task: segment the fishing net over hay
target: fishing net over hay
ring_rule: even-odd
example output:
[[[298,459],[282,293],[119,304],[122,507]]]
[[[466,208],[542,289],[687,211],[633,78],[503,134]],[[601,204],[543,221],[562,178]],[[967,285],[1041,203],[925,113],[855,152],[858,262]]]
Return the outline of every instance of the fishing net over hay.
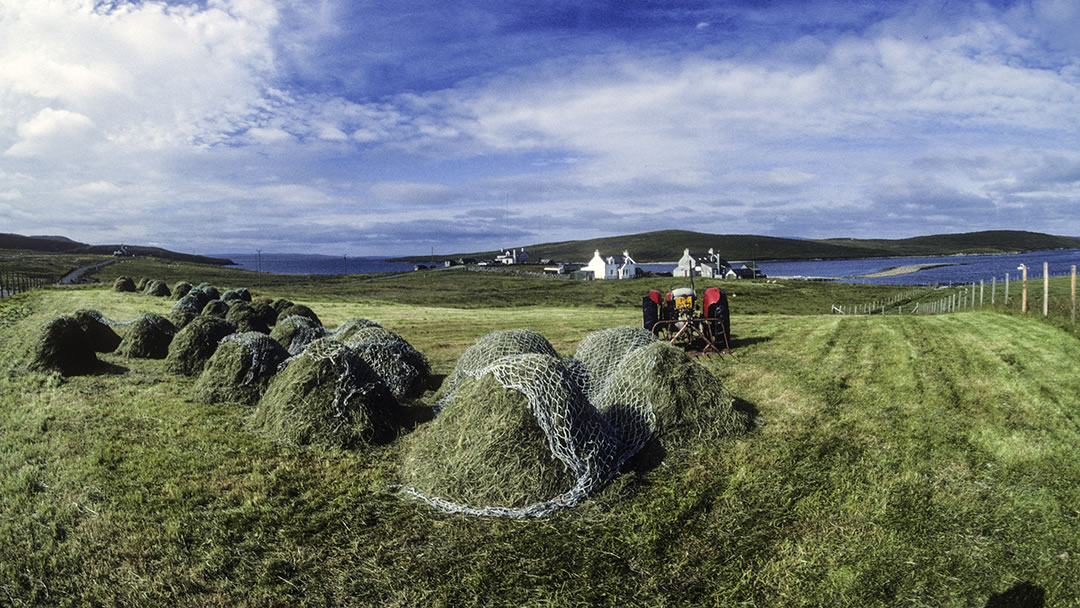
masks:
[[[193,376],[199,375],[208,359],[213,355],[221,340],[236,331],[236,326],[229,322],[215,317],[199,316],[194,319],[182,329],[178,331],[169,345],[165,365],[166,371],[180,375]]]
[[[249,290],[246,288],[240,288],[238,289],[231,289],[226,291],[221,294],[221,299],[226,302],[240,301],[249,302],[249,303],[253,300]]]
[[[363,329],[371,327],[376,327],[381,328],[381,324],[375,321],[363,318],[350,318],[331,331],[330,334],[333,338],[344,343],[348,343],[355,333]]]
[[[200,314],[207,316],[214,316],[224,319],[227,314],[230,307],[227,303],[219,299],[214,299],[206,303]]]
[[[291,355],[296,355],[304,351],[308,344],[317,339],[327,335],[325,328],[306,317],[298,316],[281,317],[269,336],[277,341],[288,350]]]
[[[425,390],[430,381],[431,371],[429,363],[424,355],[418,351],[399,335],[391,331],[378,326],[367,326],[352,332],[346,344],[353,348],[366,361],[389,388],[396,398],[414,397]]]
[[[41,327],[40,334],[34,345],[29,365],[30,369],[38,371],[55,371],[65,376],[88,373],[93,370],[98,363],[92,344],[75,317],[64,315],[51,320]]]
[[[446,395],[440,400],[441,412],[417,437],[406,457],[406,481],[415,484],[404,491],[444,511],[515,518],[543,516],[575,505],[615,476],[621,467],[657,433],[681,425],[685,410],[693,407],[718,412],[709,423],[717,425],[717,435],[740,430],[741,415],[732,408],[732,400],[715,376],[676,348],[635,327],[622,327],[593,333],[582,342],[576,357],[559,358],[546,340],[531,331],[496,332],[483,338],[461,356]],[[504,390],[522,394],[546,441],[549,457],[557,460],[574,482],[557,496],[532,495],[533,503],[523,505],[515,493],[492,487],[500,478],[485,472],[497,464],[484,455],[512,449],[512,445],[491,449],[475,429],[499,433],[474,420],[507,409],[508,397],[490,389],[492,379]],[[506,457],[506,482],[520,485],[520,475],[538,475],[535,463],[531,473]],[[482,398],[471,383],[490,376]],[[464,491],[460,484],[473,484],[470,471],[478,471],[480,479]],[[501,496],[516,496],[513,503],[494,502]],[[440,450],[439,445],[457,446],[458,450]],[[473,391],[466,400],[459,394],[464,390]],[[527,349],[544,352],[516,353]]]
[[[144,313],[135,319],[128,328],[122,341],[117,349],[117,353],[130,358],[148,358],[161,359],[167,357],[169,344],[177,331],[175,325],[165,318],[153,313]]]
[[[399,407],[390,391],[369,366],[354,350],[327,337],[311,343],[301,354],[288,360],[273,378],[256,407],[251,420],[252,429],[268,438],[294,444],[318,444],[348,448],[375,443],[384,443],[392,439],[399,424]]]
[[[265,323],[262,317],[255,310],[253,305],[241,299],[235,299],[230,302],[228,311],[225,316],[225,320],[235,325],[238,332],[242,332],[255,331],[266,334],[270,333],[269,325]]]
[[[193,289],[197,289],[206,295],[208,301],[220,299],[220,292],[216,287],[208,283],[204,282]]]
[[[264,393],[267,385],[280,366],[289,356],[288,352],[276,341],[259,332],[245,332],[232,334],[224,338],[206,364],[193,389],[195,398],[204,403],[224,402],[254,405]]]
[[[196,289],[190,289],[187,294],[179,299],[172,307],[169,316],[173,323],[178,327],[184,327],[196,317],[200,315],[202,310],[209,301],[204,293]]]
[[[98,310],[76,310],[73,316],[85,333],[95,351],[102,353],[114,352],[121,342],[121,337],[112,329],[110,321]]]
[[[172,287],[173,299],[179,300],[188,294],[192,290],[193,286],[190,282],[184,281],[179,281]]]
[[[316,324],[321,326],[322,322],[316,313],[308,306],[301,304],[294,304],[279,311],[279,318],[287,318],[293,316],[300,316],[305,317],[312,321]]]
[[[261,323],[268,328],[276,324],[278,317],[278,312],[272,308],[269,302],[257,299],[251,303],[252,309]]]

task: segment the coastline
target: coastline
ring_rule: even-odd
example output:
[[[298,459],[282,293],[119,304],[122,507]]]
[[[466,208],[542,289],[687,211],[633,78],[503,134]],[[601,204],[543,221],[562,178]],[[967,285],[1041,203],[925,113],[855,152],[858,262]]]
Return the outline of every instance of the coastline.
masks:
[[[927,264],[916,264],[896,266],[881,271],[842,278],[846,279],[881,278],[913,274],[923,270],[942,267],[955,266],[960,264],[940,263],[931,263]]]

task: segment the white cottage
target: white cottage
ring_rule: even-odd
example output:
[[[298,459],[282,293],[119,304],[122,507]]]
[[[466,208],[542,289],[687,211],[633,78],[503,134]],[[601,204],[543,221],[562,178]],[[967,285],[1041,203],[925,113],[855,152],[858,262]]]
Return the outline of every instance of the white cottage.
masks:
[[[688,249],[684,249],[684,253],[671,273],[676,277],[689,277],[692,268],[695,276],[707,278],[718,278],[723,277],[725,272],[729,267],[726,261],[717,254],[714,249],[710,248],[707,254],[692,254]]]
[[[635,278],[643,274],[643,270],[635,262],[626,250],[621,256],[612,256],[602,257],[597,249],[592,259],[582,270],[591,273],[593,278],[598,280],[621,279],[628,279]]]
[[[515,249],[511,250],[504,250],[502,254],[498,255],[495,259],[496,262],[505,265],[509,265],[524,264],[528,262],[529,256],[523,247],[519,250]]]

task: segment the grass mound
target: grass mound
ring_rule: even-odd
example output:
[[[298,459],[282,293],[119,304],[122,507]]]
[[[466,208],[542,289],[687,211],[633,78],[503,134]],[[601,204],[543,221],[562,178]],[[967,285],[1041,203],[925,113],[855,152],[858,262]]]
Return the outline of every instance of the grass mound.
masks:
[[[553,457],[547,438],[529,407],[527,397],[519,391],[506,388],[490,373],[477,379],[465,378],[437,418],[408,436],[410,444],[403,463],[403,482],[420,493],[476,508],[493,507],[520,508],[556,497],[573,487],[574,479],[563,463]]]
[[[179,300],[186,296],[193,289],[193,285],[189,282],[185,281],[179,281],[172,287],[173,299]]]
[[[256,407],[251,420],[251,430],[272,440],[301,445],[314,444],[344,448],[354,448],[364,445],[385,443],[392,440],[400,423],[400,409],[389,390],[356,352],[339,342],[324,337],[312,343],[298,356],[290,360],[286,367],[274,376]]]
[[[377,326],[370,326],[356,330],[346,343],[358,352],[390,389],[396,398],[400,399],[418,396],[426,390],[431,381],[431,369],[427,358],[396,333]]]
[[[279,365],[289,357],[288,352],[278,343],[264,334],[256,332],[236,333],[223,340],[207,362],[193,389],[195,400],[206,403],[234,403],[253,406],[263,394]]]
[[[221,299],[226,302],[241,301],[250,303],[252,299],[250,292],[247,288],[240,288],[238,289],[231,289],[226,291],[221,294]]]
[[[113,286],[113,291],[118,292],[136,292],[136,284],[132,278],[125,276],[120,276],[115,279]]]
[[[121,338],[105,321],[105,317],[97,310],[77,310],[73,315],[88,338],[95,352],[108,353],[115,351],[121,342]]]
[[[323,325],[320,319],[314,311],[306,305],[298,304],[294,304],[280,311],[279,312],[279,318],[287,318],[293,316],[301,316],[309,319],[318,325]]]
[[[254,331],[266,334],[270,334],[270,328],[255,310],[252,304],[240,299],[234,299],[230,304],[224,319],[236,326],[238,332],[245,332]]]
[[[34,345],[29,366],[31,370],[47,372],[55,371],[65,376],[89,373],[97,366],[98,361],[90,340],[74,316],[65,315],[56,318],[44,324]]]
[[[372,320],[361,318],[351,318],[342,323],[331,332],[332,336],[340,342],[349,343],[354,334],[363,329],[371,327],[381,327],[381,324]]]
[[[165,366],[167,372],[188,376],[198,376],[206,363],[214,353],[222,339],[236,331],[236,326],[230,322],[215,317],[199,316],[194,319],[182,329],[179,330],[169,345]]]
[[[294,355],[303,351],[312,341],[326,336],[327,332],[322,326],[305,317],[299,316],[282,317],[270,333],[270,337],[274,339]]]
[[[148,281],[143,290],[144,295],[160,297],[170,297],[172,292],[164,281],[155,279]]]
[[[118,354],[131,358],[141,358],[164,359],[168,354],[169,345],[177,332],[176,326],[166,318],[153,313],[144,313],[135,319],[128,328],[117,350]]]
[[[212,299],[206,303],[201,312],[202,315],[207,316],[214,316],[224,319],[228,313],[229,305],[220,299]]]

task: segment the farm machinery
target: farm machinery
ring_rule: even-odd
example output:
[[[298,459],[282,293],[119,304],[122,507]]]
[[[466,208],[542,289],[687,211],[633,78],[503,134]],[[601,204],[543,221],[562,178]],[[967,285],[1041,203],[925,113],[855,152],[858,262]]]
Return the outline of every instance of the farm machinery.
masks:
[[[731,352],[730,339],[730,316],[727,295],[717,287],[708,287],[699,302],[691,281],[691,286],[672,290],[662,297],[658,290],[652,290],[642,299],[643,327],[659,337],[672,343],[681,342],[705,355],[711,352],[719,354]]]

